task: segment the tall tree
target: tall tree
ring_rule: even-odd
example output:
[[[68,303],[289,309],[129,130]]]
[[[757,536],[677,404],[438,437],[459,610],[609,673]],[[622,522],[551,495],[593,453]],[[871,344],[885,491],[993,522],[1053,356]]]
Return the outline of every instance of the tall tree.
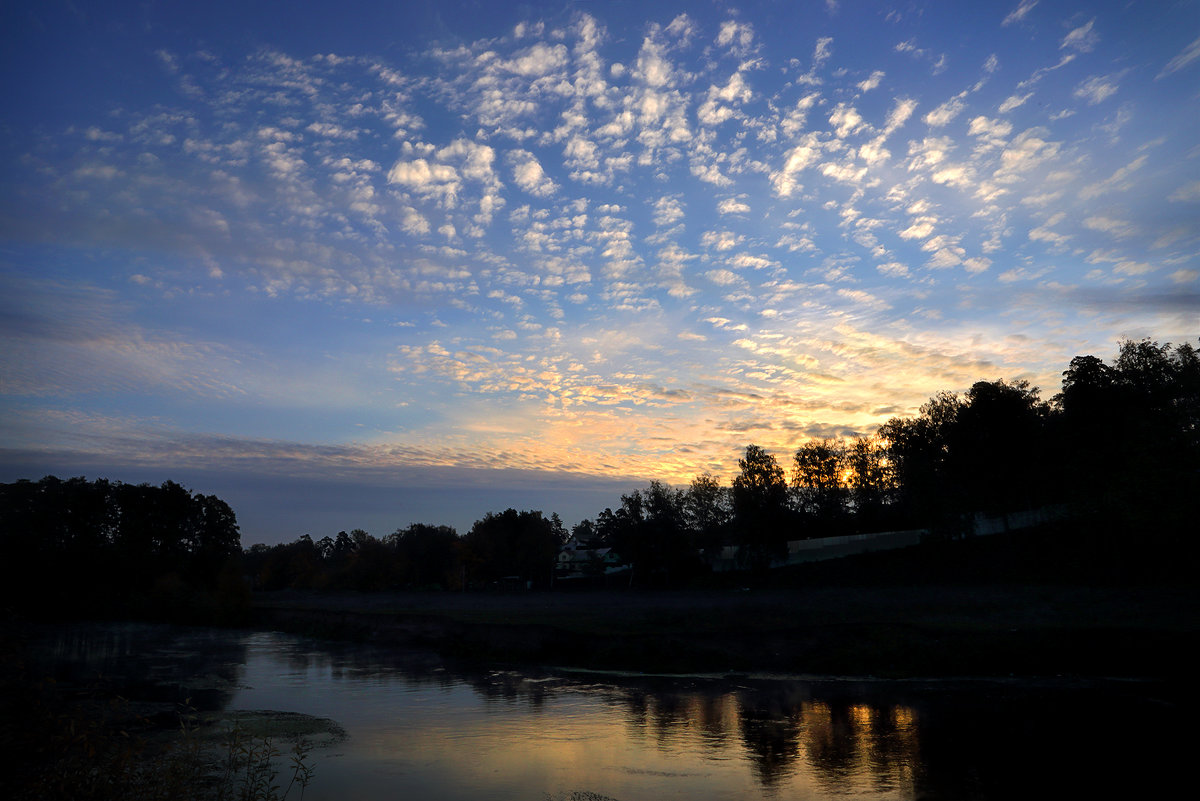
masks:
[[[893,471],[887,457],[887,451],[878,437],[867,437],[861,436],[853,439],[847,450],[847,469],[851,506],[860,531],[881,530],[887,523],[895,487]]]
[[[695,477],[684,494],[683,505],[685,519],[692,532],[692,540],[696,547],[703,550],[710,561],[723,543],[732,513],[729,491],[720,485],[719,480],[706,472]]]
[[[793,460],[792,487],[797,499],[798,506],[812,524],[811,530],[814,535],[826,535],[839,532],[848,512],[849,494],[845,475],[849,468],[847,448],[843,443],[832,439],[812,440],[795,451]]]
[[[749,445],[739,463],[739,473],[732,482],[732,492],[734,519],[743,561],[757,571],[765,570],[772,560],[786,555],[786,546],[791,522],[788,505],[788,491],[783,470],[773,456],[757,445]]]
[[[510,508],[498,514],[488,512],[484,518],[476,522],[466,536],[465,545],[471,555],[471,567],[476,581],[491,582],[507,578],[513,578],[539,586],[549,585],[562,540],[561,535],[551,520],[544,517],[540,511],[518,511]]]

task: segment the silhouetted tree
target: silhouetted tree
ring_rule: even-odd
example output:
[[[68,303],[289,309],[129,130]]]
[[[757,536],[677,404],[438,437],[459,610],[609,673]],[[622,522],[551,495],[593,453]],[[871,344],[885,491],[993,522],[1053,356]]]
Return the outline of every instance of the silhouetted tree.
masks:
[[[894,500],[895,482],[892,467],[888,459],[886,449],[878,437],[860,437],[853,438],[848,448],[846,459],[851,506],[858,531],[878,531],[888,527],[895,522],[891,513]]]
[[[878,434],[886,443],[889,460],[894,467],[902,512],[909,521],[926,524],[947,516],[960,507],[948,465],[950,432],[962,402],[956,394],[942,391],[925,403],[916,418],[893,418],[879,428]]]
[[[693,544],[704,552],[710,562],[716,557],[725,541],[732,516],[730,492],[712,475],[705,473],[694,478],[683,496],[683,507],[685,520],[692,532],[691,537]]]
[[[758,571],[765,570],[773,559],[785,556],[791,518],[788,502],[788,490],[783,471],[773,456],[759,446],[749,445],[743,458],[739,460],[739,473],[732,482],[732,495],[735,529],[742,559],[749,566]]]
[[[410,586],[435,586],[445,588],[459,583],[461,570],[459,544],[459,539],[454,529],[447,526],[438,526],[414,523],[396,532],[390,538],[396,553],[403,582]]]
[[[841,533],[849,510],[849,489],[846,477],[849,468],[847,449],[844,443],[830,439],[810,441],[796,451],[793,461],[792,486],[798,507],[807,519],[810,536],[825,536]]]
[[[532,582],[536,586],[544,586],[549,584],[560,547],[563,543],[560,531],[539,511],[518,511],[510,508],[499,514],[489,513],[475,523],[465,538],[465,545],[470,554],[469,569],[475,581],[487,583],[508,578],[515,578],[523,582]]]
[[[1176,546],[1190,539],[1185,532],[1194,527],[1195,505],[1188,500],[1200,496],[1200,356],[1189,343],[1176,346],[1145,340],[1123,342],[1111,367],[1095,356],[1076,356],[1063,374],[1062,392],[1056,396],[1065,474],[1070,477],[1069,496],[1080,511],[1096,516],[1095,529],[1108,531],[1112,559],[1118,560],[1131,531],[1136,533],[1146,545],[1151,538]]]
[[[1038,398],[1039,389],[1022,380],[1012,382],[999,381],[976,382],[968,391],[949,429],[948,475],[960,489],[962,511],[1003,512],[1033,508],[1047,501],[1051,476],[1045,469],[1051,454],[1045,446],[1049,407]]]
[[[670,584],[695,574],[700,566],[699,556],[686,520],[683,492],[658,481],[652,481],[648,488],[623,495],[621,507],[614,513],[606,509],[599,519],[603,539],[633,571],[631,581],[643,584]]]
[[[198,594],[212,591],[224,562],[240,552],[240,536],[234,512],[218,497],[195,494],[170,480],[159,486],[90,481],[80,477],[63,481],[50,475],[37,482],[21,481],[0,486],[0,547],[7,570],[0,574],[1,591],[18,602],[72,614],[104,612],[152,590],[157,585],[171,585],[176,599],[191,604]]]

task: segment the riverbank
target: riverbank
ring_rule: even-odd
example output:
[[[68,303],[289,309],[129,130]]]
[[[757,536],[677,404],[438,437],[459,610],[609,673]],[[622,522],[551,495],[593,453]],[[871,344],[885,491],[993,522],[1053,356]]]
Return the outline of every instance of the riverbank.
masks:
[[[1200,641],[1200,593],[1190,587],[991,586],[829,587],[798,589],[647,592],[309,594],[290,592],[255,596],[252,625],[317,636],[435,650],[446,659],[470,662],[655,673],[769,673],[884,677],[1110,677],[1172,679],[1184,676],[1184,654]]]

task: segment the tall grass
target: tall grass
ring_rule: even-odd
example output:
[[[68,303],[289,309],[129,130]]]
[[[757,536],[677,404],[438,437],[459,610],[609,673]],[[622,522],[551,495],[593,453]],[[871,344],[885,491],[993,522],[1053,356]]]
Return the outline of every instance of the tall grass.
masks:
[[[289,752],[282,752],[270,737],[251,733],[236,721],[227,727],[218,741],[206,735],[195,711],[186,706],[180,710],[178,732],[163,732],[143,717],[130,713],[128,702],[121,698],[66,700],[52,686],[49,693],[42,687],[30,688],[33,704],[6,703],[5,712],[23,712],[23,720],[8,718],[0,747],[21,761],[0,774],[0,796],[13,801],[108,801],[284,801],[290,797],[302,799],[315,774],[310,742],[298,737]]]

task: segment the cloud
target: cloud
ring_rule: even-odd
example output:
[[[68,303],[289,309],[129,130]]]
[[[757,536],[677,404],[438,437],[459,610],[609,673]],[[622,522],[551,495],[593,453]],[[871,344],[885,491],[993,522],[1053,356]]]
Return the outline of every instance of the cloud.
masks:
[[[751,210],[750,206],[741,198],[727,198],[718,203],[718,213],[723,215],[732,214],[748,214]]]
[[[1038,3],[1038,0],[1021,0],[1018,6],[1004,18],[1001,25],[1006,26],[1020,22],[1029,14]]]
[[[867,92],[876,88],[881,84],[882,80],[885,76],[885,72],[881,70],[874,70],[868,78],[857,84],[858,88],[861,92]]]
[[[1089,105],[1095,105],[1100,103],[1117,92],[1119,87],[1112,83],[1109,76],[1092,76],[1081,83],[1074,91],[1074,96],[1081,99],[1086,99]]]
[[[998,108],[999,113],[1007,113],[1023,105],[1032,95],[1032,93],[1027,93],[1023,95],[1010,95]]]
[[[1194,40],[1179,53],[1168,62],[1156,77],[1156,80],[1163,78],[1181,70],[1188,66],[1193,62],[1200,58],[1200,37]]]
[[[815,133],[810,133],[803,137],[800,143],[793,147],[786,153],[783,166],[777,171],[772,172],[769,176],[772,187],[778,196],[787,197],[802,188],[797,179],[798,174],[805,170],[820,158],[820,147]]]
[[[960,99],[954,98],[942,104],[925,115],[924,119],[925,123],[931,127],[940,127],[946,125],[961,113],[966,106]]]
[[[1095,18],[1081,26],[1070,31],[1062,41],[1060,49],[1071,49],[1081,52],[1091,52],[1099,42],[1099,37],[1093,30]]]
[[[514,183],[527,192],[538,197],[547,197],[552,195],[557,191],[557,186],[546,174],[537,158],[530,152],[518,149],[510,152],[508,158],[512,166]]]
[[[660,198],[654,202],[654,223],[660,227],[667,227],[676,223],[683,219],[685,215],[683,204],[678,197],[669,196]]]
[[[1200,181],[1193,181],[1179,187],[1167,197],[1174,202],[1187,202],[1200,200]]]
[[[830,115],[829,120],[830,124],[834,126],[834,133],[839,139],[843,139],[867,127],[865,122],[856,109],[843,103],[839,103],[835,109]]]
[[[980,141],[980,146],[990,149],[1004,146],[1006,139],[1012,132],[1012,125],[1006,121],[993,119],[982,116],[977,116],[971,120],[968,130],[968,134],[977,137]]]
[[[889,134],[904,125],[914,112],[918,104],[916,100],[909,98],[898,98],[895,102],[895,104],[888,114],[885,125],[885,133]]]
[[[501,68],[523,77],[535,77],[547,75],[565,66],[568,61],[568,54],[567,49],[562,43],[551,46],[544,43],[538,43],[517,54],[513,59],[500,62]]]
[[[727,269],[718,269],[709,271],[704,274],[707,279],[720,286],[744,285],[745,281],[741,276]]]
[[[717,46],[730,47],[736,54],[745,54],[750,50],[754,37],[753,27],[749,24],[731,20],[721,23],[716,40]]]
[[[1137,227],[1128,221],[1101,215],[1095,215],[1084,219],[1083,224],[1087,229],[1106,233],[1118,238],[1128,238],[1138,233]]]
[[[812,58],[814,67],[819,67],[832,56],[832,51],[833,37],[822,37],[817,40]]]
[[[706,231],[701,238],[701,243],[704,247],[720,251],[728,251],[739,245],[745,238],[741,235],[727,230],[725,231]]]
[[[397,161],[389,171],[387,178],[389,183],[402,185],[415,190],[419,193],[439,196],[449,205],[455,205],[460,185],[460,176],[453,166],[441,164],[430,164],[424,157],[409,161]]]

